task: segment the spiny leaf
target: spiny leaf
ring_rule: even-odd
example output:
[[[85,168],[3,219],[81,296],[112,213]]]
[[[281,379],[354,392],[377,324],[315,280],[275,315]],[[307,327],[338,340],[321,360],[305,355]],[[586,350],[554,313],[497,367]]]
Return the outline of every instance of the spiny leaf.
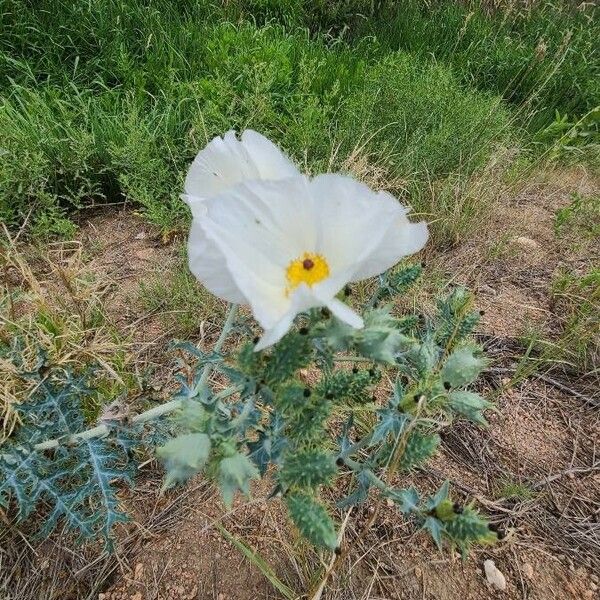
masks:
[[[443,524],[435,517],[426,517],[423,527],[425,529],[429,532],[439,550],[443,549],[442,548],[442,535],[444,528]]]
[[[437,434],[425,435],[417,430],[413,430],[409,437],[401,459],[400,465],[403,469],[407,470],[420,465],[430,458],[436,451],[440,443],[440,438]]]
[[[387,407],[382,409],[377,410],[378,421],[373,430],[372,436],[370,444],[372,446],[377,444],[384,440],[391,434],[393,439],[396,440],[402,432],[410,420],[408,415],[399,412],[396,408]]]
[[[472,299],[472,295],[464,288],[458,287],[446,298],[438,302],[438,326],[436,332],[436,341],[442,347],[447,347],[452,348],[459,344],[466,336],[470,334],[479,321],[479,313],[470,310]]]
[[[211,444],[209,436],[203,433],[189,433],[178,436],[156,450],[157,455],[164,465],[167,472],[163,486],[164,490],[170,488],[176,484],[185,481],[195,474],[199,473],[204,467],[210,454]]]
[[[365,327],[355,333],[355,345],[361,355],[382,363],[395,364],[397,353],[404,351],[414,343],[412,339],[400,332],[397,322],[389,313],[389,309],[384,308],[371,311],[365,315]]]
[[[280,384],[292,378],[298,369],[306,366],[310,360],[312,352],[312,348],[311,341],[308,335],[302,335],[297,332],[290,332],[274,347],[271,354],[266,360],[267,364],[264,373],[267,383],[274,385]]]
[[[430,511],[435,509],[444,501],[448,498],[450,482],[447,479],[438,490],[435,495],[431,496],[428,500],[426,505],[426,509]]]
[[[480,351],[477,347],[469,346],[463,346],[453,351],[446,361],[441,371],[440,376],[442,382],[447,383],[452,387],[460,387],[472,383],[486,366],[488,361],[480,356]]]
[[[56,448],[50,456],[35,451],[32,445],[44,439],[68,439],[86,427],[81,404],[86,397],[94,392],[89,386],[94,370],[90,368],[76,375],[67,370],[53,369],[43,374],[28,374],[40,382],[32,391],[26,401],[20,405],[21,426],[9,442],[4,443],[0,457],[0,504],[7,506],[10,499],[17,500],[19,521],[25,519],[33,513],[40,502],[45,502],[49,508],[38,536],[47,537],[61,521],[78,532],[82,539],[100,535],[104,537],[109,548],[111,531],[114,524],[126,520],[126,516],[120,509],[117,491],[120,484],[131,484],[131,465],[127,452],[136,448],[136,444],[132,439],[125,445],[113,442],[110,438],[81,439],[76,443]]]
[[[454,391],[449,394],[449,399],[450,407],[456,412],[462,415],[471,421],[484,426],[488,424],[481,411],[494,407],[493,404],[482,398],[479,394],[467,391]]]
[[[421,275],[423,270],[422,266],[417,264],[405,266],[394,273],[387,274],[383,278],[382,285],[378,295],[378,299],[383,299],[404,293],[408,288],[414,284]]]
[[[285,457],[284,463],[280,471],[280,479],[282,484],[286,487],[296,486],[313,488],[319,485],[329,483],[337,471],[334,455],[322,451],[309,449],[307,450],[294,452]]]
[[[492,544],[497,541],[497,534],[490,530],[488,521],[479,515],[479,513],[470,507],[465,507],[462,512],[449,521],[444,526],[444,532],[459,548],[464,557],[473,543]]]
[[[402,513],[407,514],[414,512],[418,512],[418,508],[420,500],[419,492],[413,487],[402,490],[390,490],[386,495],[398,505],[399,509]]]
[[[292,520],[295,524],[302,535],[313,544],[319,547],[323,547],[333,550],[337,547],[337,537],[332,519],[323,505],[310,495],[298,492],[288,495],[286,502],[289,513]]]
[[[332,317],[326,321],[320,323],[315,327],[314,334],[324,338],[330,350],[337,351],[348,350],[351,346],[356,330],[350,326],[336,318]]]
[[[349,371],[343,370],[338,370],[331,374],[323,377],[317,386],[316,393],[321,396],[327,398],[331,398],[338,402],[344,399],[348,399],[357,402],[364,400],[367,388],[373,384],[380,376],[380,373],[376,372],[372,375],[370,371],[362,369]]]
[[[283,433],[284,427],[283,419],[279,413],[275,412],[271,414],[271,421],[267,429],[259,431],[257,440],[247,442],[250,452],[250,458],[256,465],[262,476],[266,471],[269,463],[278,461],[288,442]]]
[[[232,456],[222,459],[219,464],[218,473],[218,479],[224,503],[227,508],[231,508],[235,494],[238,490],[247,496],[249,492],[250,481],[259,477],[259,472],[255,466],[245,454],[237,453]]]

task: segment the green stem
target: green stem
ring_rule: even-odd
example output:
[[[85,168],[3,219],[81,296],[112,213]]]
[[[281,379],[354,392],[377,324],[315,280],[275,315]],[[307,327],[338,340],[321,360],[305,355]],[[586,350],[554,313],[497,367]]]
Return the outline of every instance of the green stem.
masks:
[[[105,424],[102,424],[95,427],[76,434],[39,443],[34,446],[34,451],[42,451],[56,448],[62,445],[71,445],[83,440],[107,436],[110,432],[110,427]],[[182,399],[176,399],[153,408],[133,417],[130,421],[131,424],[137,424],[149,421],[178,410],[182,405]],[[237,313],[237,305],[231,304],[220,335],[214,347],[214,352],[220,352],[229,333],[234,323]],[[214,366],[211,362],[205,366],[198,384],[196,391],[198,391],[206,384]]]
[[[345,460],[360,450],[369,444],[373,435],[373,431],[371,433],[365,436],[361,439],[353,444],[346,450],[339,455]]]
[[[362,472],[366,473],[368,477],[371,484],[375,487],[379,489],[384,492],[389,492],[390,488],[385,482],[376,475],[369,469],[365,469],[363,465],[358,462],[348,458],[344,458],[344,464],[356,473]]]

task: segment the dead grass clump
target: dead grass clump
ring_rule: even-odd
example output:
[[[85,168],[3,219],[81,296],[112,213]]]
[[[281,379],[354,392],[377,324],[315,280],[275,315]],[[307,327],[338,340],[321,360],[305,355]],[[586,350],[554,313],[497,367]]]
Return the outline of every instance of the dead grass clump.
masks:
[[[18,424],[16,406],[27,397],[35,383],[20,374],[50,365],[77,370],[84,365],[94,364],[99,366],[100,390],[105,399],[111,399],[130,384],[128,345],[111,324],[104,309],[104,298],[112,282],[94,277],[86,270],[86,263],[82,243],[75,241],[53,243],[43,248],[20,248],[5,228],[0,243],[1,253],[2,290],[0,300],[0,441],[7,438]],[[96,418],[102,398],[91,399],[86,416],[90,421]]]

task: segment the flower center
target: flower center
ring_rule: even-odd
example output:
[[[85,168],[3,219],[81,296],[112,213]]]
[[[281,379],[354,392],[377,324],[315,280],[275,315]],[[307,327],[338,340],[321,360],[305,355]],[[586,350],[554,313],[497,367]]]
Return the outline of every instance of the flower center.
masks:
[[[299,284],[304,283],[311,286],[321,281],[329,276],[329,267],[327,262],[323,256],[313,253],[305,252],[302,256],[290,262],[287,268],[286,275],[288,283],[288,292],[296,288]]]

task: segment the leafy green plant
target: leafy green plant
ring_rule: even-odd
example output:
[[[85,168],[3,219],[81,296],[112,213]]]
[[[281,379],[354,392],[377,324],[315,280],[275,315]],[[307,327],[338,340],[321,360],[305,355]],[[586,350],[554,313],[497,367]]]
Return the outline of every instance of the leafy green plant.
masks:
[[[244,343],[234,359],[201,352],[188,344],[181,346],[197,358],[194,380],[183,389],[181,421],[187,431],[158,450],[167,470],[167,486],[187,478],[193,472],[203,471],[219,483],[225,504],[230,505],[236,490],[247,495],[251,480],[270,471],[269,466],[274,466],[275,493],[282,495],[294,525],[312,544],[333,550],[339,545],[334,522],[320,492],[340,477],[353,476],[354,489],[337,503],[340,508],[365,503],[373,492],[396,503],[399,509],[429,531],[440,547],[444,538],[465,553],[472,542],[492,541],[496,536],[472,507],[460,507],[450,500],[447,484],[434,497],[422,499],[415,489],[403,490],[393,487],[393,474],[424,464],[435,452],[440,442],[436,431],[444,421],[463,418],[485,426],[484,411],[492,405],[468,388],[487,364],[478,348],[466,341],[479,316],[470,309],[470,296],[459,288],[439,304],[439,313],[419,327],[413,320],[393,317],[386,306],[366,310],[364,330],[352,329],[321,310],[313,309],[270,351],[254,352],[252,344]],[[372,391],[383,370],[397,380],[384,407],[371,405]],[[217,394],[199,386],[197,382],[206,365],[210,365],[229,381],[227,387]],[[410,267],[379,287],[377,299],[413,277],[414,269]],[[354,426],[354,410],[364,413],[369,406],[376,419],[366,434]],[[315,364],[321,369],[320,377],[309,386],[299,378],[298,372]],[[348,414],[341,437],[330,437],[330,425],[342,413]],[[224,400],[234,394],[237,399],[233,404]]]
[[[110,541],[111,527],[125,519],[118,497],[119,486],[129,484],[138,450],[157,441],[165,427],[145,429],[143,424],[175,411],[178,434],[159,446],[157,454],[166,467],[165,487],[170,487],[201,471],[218,483],[226,506],[230,506],[237,493],[248,495],[252,480],[272,475],[275,495],[282,496],[291,519],[302,535],[315,546],[335,550],[340,544],[331,506],[321,492],[342,477],[351,481],[350,493],[336,502],[340,508],[386,499],[395,504],[400,512],[430,533],[438,547],[446,541],[466,553],[473,543],[491,543],[497,536],[471,504],[463,506],[452,500],[447,481],[433,496],[422,496],[415,488],[397,489],[394,474],[423,466],[439,447],[438,429],[454,419],[466,419],[485,425],[484,411],[493,406],[469,388],[487,364],[480,351],[468,338],[480,315],[471,309],[471,297],[461,287],[439,302],[437,314],[423,320],[393,316],[387,304],[365,310],[365,329],[352,329],[321,309],[311,309],[283,339],[269,350],[254,352],[252,343],[244,342],[233,353],[223,354],[222,347],[237,318],[232,307],[213,351],[205,353],[189,343],[179,343],[176,347],[196,360],[190,365],[181,362],[178,378],[180,386],[170,401],[126,421],[107,418],[89,430],[81,414],[81,404],[94,388],[94,370],[89,368],[78,373],[50,366],[42,353],[35,369],[21,374],[38,382],[19,410],[22,423],[17,435],[2,446],[0,457],[0,496],[4,509],[14,508],[19,519],[30,517],[43,500],[51,510],[40,533],[46,535],[63,521],[85,538],[100,535]],[[371,304],[393,297],[419,275],[413,266],[383,277]],[[384,372],[396,381],[385,404],[372,403],[372,395]],[[320,375],[309,385],[299,377],[299,371],[315,365]],[[210,371],[216,370],[227,384],[218,391],[207,384]],[[364,429],[365,410],[374,413],[371,425]],[[354,426],[356,414],[361,414],[361,427]]]
[[[122,429],[115,423],[115,437],[110,439],[96,437],[84,438],[79,443],[59,445],[50,455],[35,450],[35,443],[49,439],[67,439],[87,428],[81,404],[93,391],[89,384],[93,378],[93,369],[76,374],[68,370],[54,369],[47,371],[46,357],[42,352],[34,371],[20,373],[24,377],[37,382],[26,402],[18,406],[22,426],[0,449],[0,507],[9,508],[11,499],[16,502],[18,520],[25,520],[44,504],[50,507],[44,516],[39,536],[46,537],[61,523],[76,531],[82,539],[102,536],[110,546],[113,525],[126,520],[118,496],[119,486],[131,484],[135,468],[128,454],[140,444],[131,431]]]
[[[586,241],[594,242],[600,240],[600,197],[596,196],[587,196],[577,193],[572,194],[570,204],[556,211],[554,227],[556,233],[559,237],[571,233],[575,237],[582,238]]]

